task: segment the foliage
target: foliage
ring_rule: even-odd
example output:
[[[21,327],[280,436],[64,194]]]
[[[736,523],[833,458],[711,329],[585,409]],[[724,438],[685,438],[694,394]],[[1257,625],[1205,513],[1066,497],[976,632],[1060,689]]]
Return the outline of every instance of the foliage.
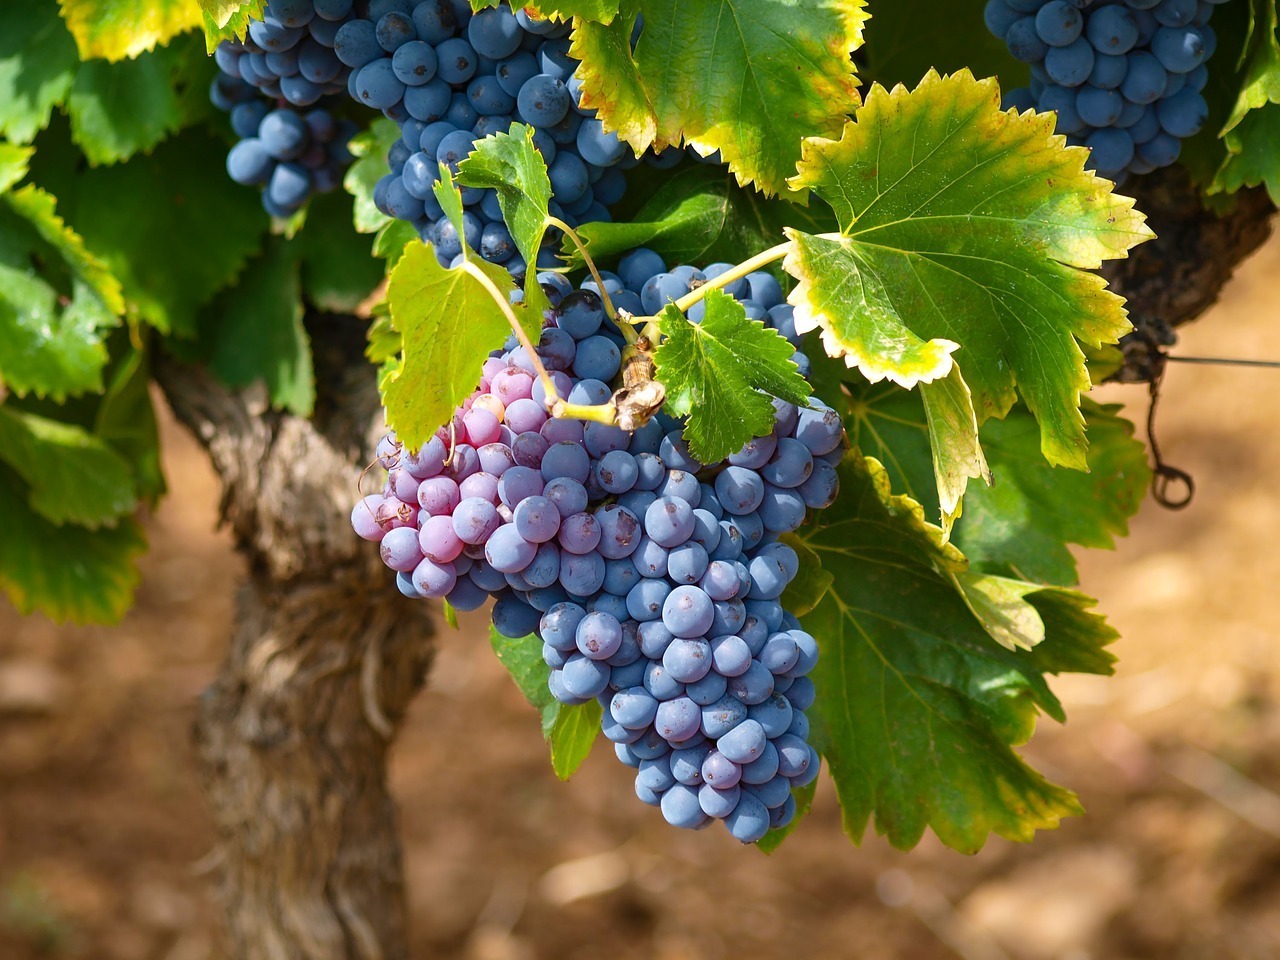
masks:
[[[1022,840],[1080,810],[1076,797],[1032,771],[1017,755],[1040,714],[1065,719],[1047,679],[1058,672],[1109,673],[1112,632],[1075,585],[1073,546],[1111,547],[1139,505],[1149,479],[1144,450],[1118,408],[1092,402],[1084,351],[1111,344],[1128,329],[1124,304],[1093,271],[1152,235],[1132,201],[1086,170],[1087,154],[1055,135],[1053,116],[999,110],[999,86],[1023,83],[1026,72],[983,30],[978,9],[928,0],[542,0],[527,9],[572,22],[584,102],[636,150],[687,145],[724,163],[629,172],[630,194],[610,223],[590,223],[562,243],[570,271],[648,245],[672,262],[752,261],[787,283],[813,363],[812,391],[841,412],[855,448],[843,462],[841,499],[793,540],[803,565],[786,599],[823,646],[813,727],[856,841],[870,825],[904,848],[930,830],[958,850],[977,850],[991,833]],[[475,386],[482,361],[516,326],[536,337],[547,300],[532,271],[523,291],[477,256],[445,269],[408,226],[379,214],[371,200],[397,125],[366,111],[342,194],[320,198],[289,225],[269,222],[254,195],[225,176],[228,126],[204,101],[213,70],[203,51],[244,32],[264,0],[34,0],[0,5],[0,518],[0,587],[20,610],[78,622],[120,620],[130,605],[144,542],[139,513],[164,493],[149,380],[152,362],[203,364],[231,388],[262,382],[274,407],[307,417],[317,397],[307,320],[309,310],[356,313],[366,324],[389,421],[411,447],[431,436]],[[809,392],[784,341],[709,284],[680,305],[706,302],[699,324],[672,306],[637,326],[654,341],[657,375],[696,455],[716,461],[768,426],[774,396],[802,403]],[[1206,195],[1222,201],[1245,186],[1262,185],[1280,200],[1280,59],[1275,0],[1241,0],[1223,7],[1208,93],[1215,127],[1189,142],[1185,161]],[[494,189],[521,255],[532,264],[553,222],[547,173],[527,128],[485,139],[456,173],[461,186]],[[540,714],[557,775],[568,777],[592,748],[600,707],[561,708],[550,698],[538,645],[494,637],[494,649]],[[446,169],[437,196],[457,216],[462,204]]]

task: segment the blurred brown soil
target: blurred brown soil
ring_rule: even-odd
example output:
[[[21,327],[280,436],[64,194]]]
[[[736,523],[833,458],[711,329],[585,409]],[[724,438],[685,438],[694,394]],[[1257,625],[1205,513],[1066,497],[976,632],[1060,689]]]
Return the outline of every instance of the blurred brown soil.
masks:
[[[1259,960],[1280,957],[1280,549],[1279,371],[1173,366],[1168,376],[1159,429],[1167,457],[1197,477],[1198,500],[1181,514],[1147,504],[1120,550],[1082,556],[1083,582],[1123,634],[1117,679],[1067,678],[1057,683],[1072,720],[1063,728],[1047,720],[1025,754],[1041,771],[1079,791],[1090,812],[1024,846],[993,839],[980,855],[963,858],[929,839],[909,855],[871,837],[858,849],[841,839],[832,791],[824,786],[810,820],[771,858],[739,847],[721,830],[679,833],[634,799],[627,773],[601,748],[569,785],[553,779],[534,717],[488,650],[479,617],[445,635],[428,690],[416,703],[391,767],[406,843],[416,957],[456,960],[702,960],[804,957],[900,960],[959,957],[969,960]],[[213,675],[228,631],[232,592],[240,567],[226,534],[215,529],[216,485],[196,445],[169,423],[164,434],[172,491],[149,524],[152,544],[136,609],[118,629],[62,628],[0,608],[0,958],[85,957],[112,960],[203,960],[222,956],[206,876],[213,865],[211,828],[200,798],[188,741],[194,700]],[[1183,354],[1280,358],[1280,242],[1274,242],[1244,267],[1218,309],[1183,334]],[[1144,390],[1113,387],[1103,393],[1143,415]]]

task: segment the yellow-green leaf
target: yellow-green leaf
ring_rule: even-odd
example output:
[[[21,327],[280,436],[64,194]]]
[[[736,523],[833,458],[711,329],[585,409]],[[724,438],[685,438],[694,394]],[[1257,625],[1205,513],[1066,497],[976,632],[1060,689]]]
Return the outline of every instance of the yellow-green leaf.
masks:
[[[163,45],[178,34],[200,26],[202,21],[200,8],[189,0],[59,0],[62,15],[75,39],[82,60],[101,58],[112,61],[135,57],[159,44]]]

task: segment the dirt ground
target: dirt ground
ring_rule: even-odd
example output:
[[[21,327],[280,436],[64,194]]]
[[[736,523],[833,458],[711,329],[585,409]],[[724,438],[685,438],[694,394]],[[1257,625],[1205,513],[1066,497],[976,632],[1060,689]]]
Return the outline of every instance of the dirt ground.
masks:
[[[872,837],[859,850],[841,839],[832,792],[824,787],[810,821],[772,858],[738,847],[722,829],[689,834],[671,829],[632,796],[629,775],[602,749],[569,785],[553,779],[533,716],[488,650],[478,618],[445,635],[428,690],[418,699],[394,757],[392,780],[401,805],[416,956],[460,960],[700,960],[778,958],[794,950],[812,958],[1016,960],[1259,960],[1280,957],[1280,636],[1273,619],[1280,608],[1280,447],[1275,428],[1280,371],[1180,366],[1169,374],[1159,429],[1168,458],[1197,476],[1199,495],[1191,509],[1175,514],[1148,503],[1117,552],[1083,555],[1083,582],[1122,633],[1116,679],[1070,678],[1057,683],[1071,718],[1065,728],[1048,721],[1025,752],[1037,767],[1079,792],[1090,812],[1024,846],[993,839],[977,857],[962,857],[930,840],[906,855]],[[215,905],[207,890],[213,836],[200,799],[187,740],[194,699],[213,674],[227,635],[238,563],[226,534],[215,529],[216,484],[195,444],[169,424],[165,437],[172,492],[153,518],[137,609],[115,630],[62,628],[0,608],[0,959],[83,957],[111,960],[203,960],[219,957]],[[1244,267],[1217,310],[1184,334],[1179,353],[1280,358],[1280,242],[1274,242]],[[1143,388],[1109,388],[1104,395],[1144,412]]]

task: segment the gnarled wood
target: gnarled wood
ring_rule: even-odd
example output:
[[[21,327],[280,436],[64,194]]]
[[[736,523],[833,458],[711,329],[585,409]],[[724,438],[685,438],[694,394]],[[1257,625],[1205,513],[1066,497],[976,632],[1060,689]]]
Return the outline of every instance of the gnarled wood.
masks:
[[[237,621],[226,663],[199,703],[195,739],[208,798],[221,838],[218,887],[226,908],[231,952],[236,958],[397,960],[408,956],[402,869],[396,811],[386,785],[386,755],[397,726],[425,677],[433,650],[427,612],[400,597],[372,547],[351,535],[349,516],[364,453],[372,448],[379,416],[372,370],[359,354],[360,324],[351,318],[313,318],[320,395],[314,420],[268,412],[260,390],[228,391],[202,370],[161,361],[156,374],[176,414],[203,442],[223,483],[222,511],[250,565],[250,576],[240,590]]]

